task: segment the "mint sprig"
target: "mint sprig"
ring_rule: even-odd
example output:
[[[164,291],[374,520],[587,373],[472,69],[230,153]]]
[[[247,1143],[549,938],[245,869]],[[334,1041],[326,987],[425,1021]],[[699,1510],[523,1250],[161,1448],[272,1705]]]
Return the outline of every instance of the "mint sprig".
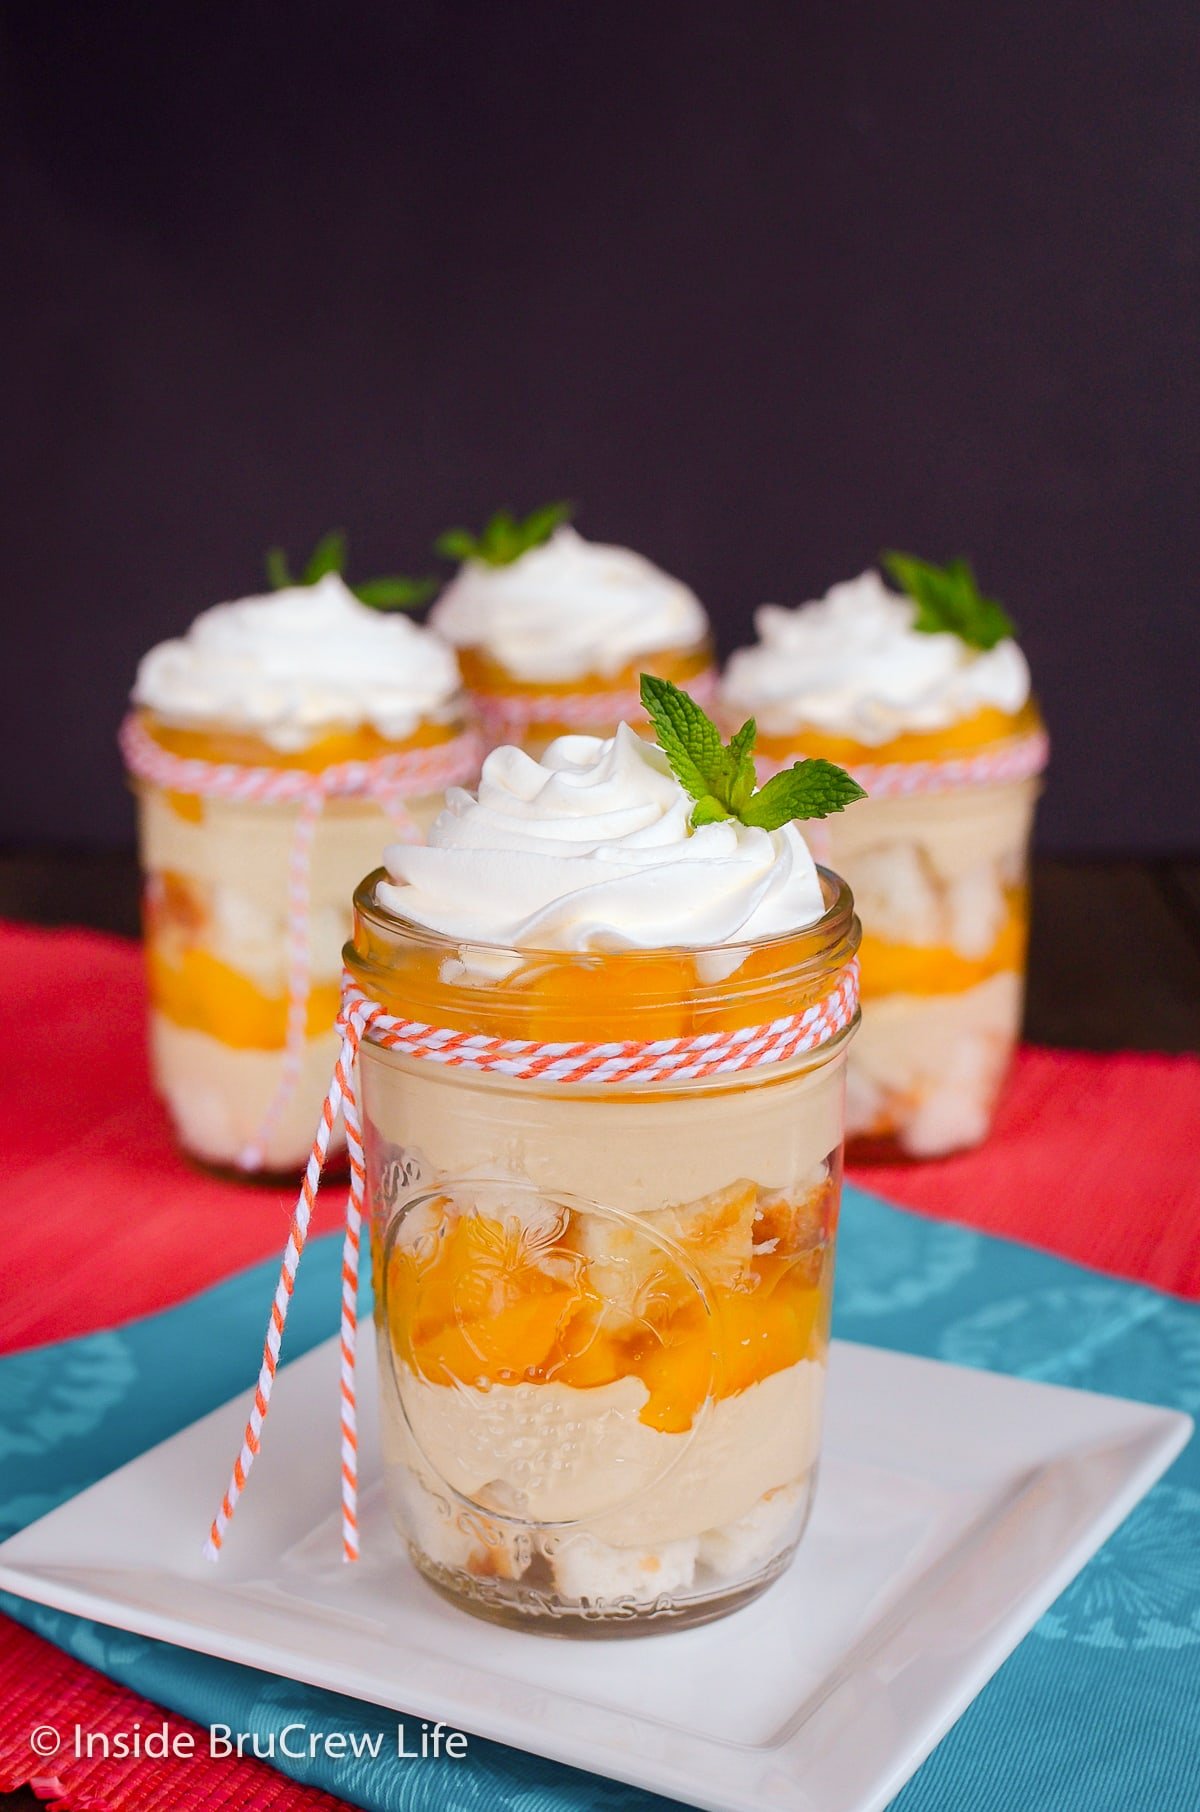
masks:
[[[956,559],[941,567],[896,550],[881,555],[886,571],[917,606],[913,628],[923,633],[952,633],[967,645],[985,652],[1015,633],[1015,626],[999,602],[982,594],[968,560]]]
[[[866,796],[865,791],[845,770],[821,758],[796,762],[757,790],[753,748],[756,735],[755,719],[748,719],[726,745],[709,715],[687,693],[664,678],[644,673],[640,677],[640,697],[675,776],[695,802],[691,816],[692,828],[733,818],[746,825],[772,831],[793,820],[823,818]]]
[[[502,509],[493,515],[477,538],[464,528],[453,528],[440,535],[434,545],[435,551],[444,558],[461,563],[471,560],[496,567],[511,564],[527,551],[546,542],[557,527],[570,519],[575,506],[568,502],[557,502],[542,507],[521,521]]]
[[[279,546],[268,549],[265,560],[267,579],[274,590],[314,585],[330,573],[343,574],[347,556],[347,543],[343,532],[334,530],[326,534],[317,544],[298,577],[292,576],[285,551]],[[383,611],[415,609],[425,604],[439,586],[434,577],[414,578],[397,575],[389,575],[351,585],[347,588],[363,603]]]

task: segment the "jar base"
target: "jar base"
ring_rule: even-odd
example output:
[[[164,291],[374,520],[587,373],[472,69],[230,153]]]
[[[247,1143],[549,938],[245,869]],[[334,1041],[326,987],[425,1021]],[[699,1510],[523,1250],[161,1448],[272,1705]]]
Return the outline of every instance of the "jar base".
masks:
[[[190,1150],[176,1134],[175,1146],[189,1168],[217,1181],[238,1183],[252,1187],[297,1190],[306,1170],[303,1162],[289,1168],[253,1170],[244,1169],[232,1162],[212,1159]],[[326,1183],[344,1182],[350,1175],[348,1154],[343,1146],[328,1157],[323,1173]]]
[[[457,1608],[492,1624],[545,1636],[572,1639],[625,1639],[664,1634],[716,1621],[748,1605],[776,1583],[789,1567],[799,1543],[793,1544],[778,1555],[751,1580],[705,1594],[693,1594],[677,1602],[666,1596],[657,1602],[593,1607],[563,1598],[552,1589],[542,1590],[509,1580],[480,1577],[435,1563],[410,1542],[407,1547],[414,1565],[426,1583]]]
[[[923,1167],[976,1149],[985,1142],[991,1131],[990,1127],[978,1138],[967,1139],[933,1152],[923,1153],[913,1152],[905,1147],[897,1133],[852,1136],[847,1138],[844,1161],[847,1166],[890,1166]]]

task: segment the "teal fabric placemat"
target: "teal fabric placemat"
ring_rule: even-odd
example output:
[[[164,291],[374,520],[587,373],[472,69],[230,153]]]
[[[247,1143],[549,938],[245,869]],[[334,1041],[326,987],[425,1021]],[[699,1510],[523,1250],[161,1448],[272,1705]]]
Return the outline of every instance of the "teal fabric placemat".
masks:
[[[893,1803],[897,1812],[1192,1812],[1200,1805],[1200,1444],[1192,1442],[1168,1474],[1034,1629]],[[835,1318],[838,1334],[881,1346],[1200,1412],[1200,1309],[958,1227],[921,1219],[848,1186],[843,1210]],[[253,1383],[276,1266],[271,1263],[239,1275],[172,1310],[119,1329],[0,1359],[0,1535],[8,1535],[123,1462]],[[286,1761],[287,1772],[378,1812],[626,1812],[668,1805],[649,1795],[475,1738],[465,1761],[399,1760],[388,1754],[395,1714],[0,1595],[3,1610],[83,1661],[204,1726],[217,1722],[263,1737],[297,1721],[309,1730],[382,1732],[386,1739],[379,1760]],[[289,1320],[284,1356],[293,1358],[335,1330],[341,1241],[336,1236],[311,1244]]]

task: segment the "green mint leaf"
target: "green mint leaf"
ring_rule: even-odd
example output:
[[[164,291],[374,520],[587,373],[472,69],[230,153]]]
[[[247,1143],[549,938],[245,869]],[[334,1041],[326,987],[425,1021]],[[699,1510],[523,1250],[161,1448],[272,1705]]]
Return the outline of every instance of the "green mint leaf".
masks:
[[[267,550],[265,558],[265,569],[268,582],[272,588],[277,590],[291,587],[293,583],[285,551],[282,547],[274,546]]]
[[[726,750],[728,777],[726,792],[732,814],[740,817],[753,795],[757,780],[753,752],[757,731],[755,719],[751,718],[745,722],[731,739]]]
[[[516,522],[509,512],[501,510],[494,515],[485,527],[479,543],[480,557],[492,564],[509,564],[519,555],[520,549]]]
[[[864,789],[841,768],[822,758],[801,761],[770,779],[751,799],[740,815],[743,823],[772,831],[795,819],[823,818],[866,796]]]
[[[567,501],[559,501],[545,506],[531,513],[518,528],[525,549],[540,545],[549,539],[553,532],[574,514],[574,505]]]
[[[448,560],[461,563],[475,556],[477,545],[475,538],[465,528],[453,528],[438,536],[434,544],[434,552]]]
[[[331,572],[340,573],[344,570],[347,550],[345,536],[341,531],[331,531],[321,538],[309,559],[302,576],[302,584],[312,585]]]
[[[321,538],[297,580],[291,574],[285,552],[280,546],[268,549],[265,562],[268,581],[274,589],[314,585],[330,573],[341,574],[344,570],[347,552],[346,538],[341,531],[331,531]],[[382,610],[417,608],[437,590],[437,580],[431,577],[411,578],[400,575],[388,575],[358,583],[349,588],[361,602]]]
[[[572,515],[574,507],[570,502],[558,502],[541,507],[523,520],[516,519],[506,510],[496,511],[477,538],[463,528],[454,528],[442,534],[435,543],[435,551],[444,558],[461,563],[471,559],[494,566],[510,565],[524,553],[548,540],[553,531]]]
[[[691,827],[695,829],[707,824],[728,820],[733,814],[718,800],[711,795],[706,795],[696,802],[690,818]]]
[[[680,783],[697,802],[712,796],[728,809],[726,778],[727,754],[716,726],[699,705],[686,693],[666,679],[644,673],[640,677],[641,702],[652,722],[659,743]]]
[[[921,633],[952,633],[969,646],[985,652],[1015,633],[1014,624],[998,601],[982,595],[969,562],[958,558],[941,567],[898,551],[888,551],[881,557],[887,572],[916,605],[914,627]]]
[[[642,672],[640,679],[641,700],[676,779],[696,802],[689,821],[692,829],[733,818],[748,826],[772,831],[795,819],[823,818],[866,796],[863,788],[843,769],[823,759],[806,760],[777,775],[757,792],[753,748],[756,735],[755,719],[748,719],[725,746],[713,721],[686,692],[665,679]]]
[[[412,578],[396,574],[369,580],[350,588],[358,599],[365,604],[384,611],[416,609],[428,601],[438,588],[438,582],[434,577]]]

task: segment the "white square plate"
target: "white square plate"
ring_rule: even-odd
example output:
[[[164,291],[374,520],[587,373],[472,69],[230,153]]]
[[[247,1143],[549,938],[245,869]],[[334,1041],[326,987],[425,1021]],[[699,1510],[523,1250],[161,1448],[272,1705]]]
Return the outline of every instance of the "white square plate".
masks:
[[[279,1373],[264,1451],[215,1569],[200,1554],[208,1518],[240,1439],[244,1394],[109,1476],[0,1546],[0,1586],[48,1605],[475,1733],[720,1812],[873,1812],[886,1805],[1025,1633],[1169,1464],[1189,1436],[1190,1418],[1175,1412],[835,1341],[821,1486],[810,1528],[792,1570],[759,1601],[710,1627],[634,1639],[567,1641],[492,1627],[449,1606],[417,1577],[393,1532],[382,1501],[374,1390],[362,1391],[363,1561],[342,1565],[335,1505],[337,1354],[332,1340]]]

